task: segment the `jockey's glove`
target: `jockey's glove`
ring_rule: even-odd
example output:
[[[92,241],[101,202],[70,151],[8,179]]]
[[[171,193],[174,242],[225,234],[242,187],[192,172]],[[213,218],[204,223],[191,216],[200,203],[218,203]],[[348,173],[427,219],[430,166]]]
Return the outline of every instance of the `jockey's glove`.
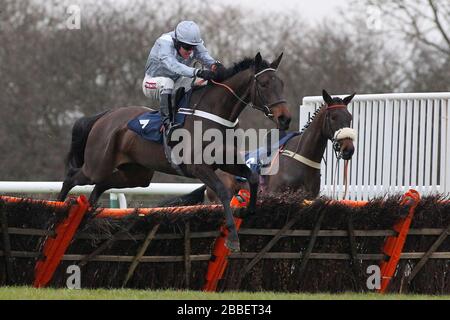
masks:
[[[211,67],[211,70],[215,72],[219,69],[223,69],[225,68],[221,62],[220,61],[216,61]]]
[[[203,69],[205,70],[199,70],[196,75],[196,76],[201,78],[205,80],[210,80],[215,78],[215,73],[209,70]]]
[[[216,61],[211,67],[211,69],[216,75],[214,79],[214,80],[218,81],[222,81],[225,76],[226,69],[220,61]]]

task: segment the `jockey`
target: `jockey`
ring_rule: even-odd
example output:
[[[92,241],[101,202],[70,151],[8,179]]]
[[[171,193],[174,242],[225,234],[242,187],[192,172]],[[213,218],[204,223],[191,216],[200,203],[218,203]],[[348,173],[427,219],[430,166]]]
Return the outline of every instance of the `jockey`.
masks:
[[[143,91],[146,96],[160,102],[160,111],[165,129],[167,133],[169,128],[175,128],[171,123],[170,115],[172,115],[171,102],[171,96],[175,82],[180,80],[184,77],[194,78],[199,77],[205,80],[213,79],[215,75],[214,71],[219,67],[223,67],[221,64],[210,56],[201,39],[199,27],[192,21],[182,21],[176,27],[174,31],[164,34],[157,39],[149,54],[145,68],[145,77],[143,83]],[[198,60],[204,66],[210,69],[199,69],[191,67],[194,60]]]

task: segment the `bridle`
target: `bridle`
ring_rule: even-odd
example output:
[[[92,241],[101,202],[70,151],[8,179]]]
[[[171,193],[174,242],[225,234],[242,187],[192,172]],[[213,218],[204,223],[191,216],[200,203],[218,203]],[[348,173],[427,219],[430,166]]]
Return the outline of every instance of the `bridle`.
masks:
[[[345,138],[349,138],[353,140],[356,136],[356,132],[351,128],[342,128],[337,130],[333,133],[333,137],[330,139],[332,143],[333,148],[336,157],[338,161],[336,163],[335,174],[333,186],[333,199],[335,195],[335,189],[337,180],[338,164],[339,160],[342,158],[341,147],[340,141]],[[349,160],[345,160],[344,162],[343,183],[345,187],[344,192],[343,199],[345,199],[347,195],[348,189],[348,168]],[[347,106],[343,104],[338,104],[340,105],[327,106],[327,111],[331,109],[340,109],[347,108]],[[331,130],[331,126],[328,111],[327,114],[327,125]]]
[[[332,143],[333,150],[335,153],[335,155],[338,160],[342,158],[341,150],[340,139],[338,139],[338,134],[339,130],[336,130],[333,135],[330,139]],[[332,129],[331,128],[331,125],[328,111],[334,109],[346,109],[348,105],[342,104],[338,104],[340,105],[327,106],[326,112],[327,110],[326,119],[328,128]]]
[[[260,91],[260,85],[257,77],[266,72],[271,71],[277,72],[275,68],[267,68],[255,74],[252,78],[253,83],[255,84],[255,88],[254,92],[253,97],[250,102],[244,101],[242,97],[238,96],[232,88],[225,84],[211,80],[211,82],[215,84],[223,87],[227,89],[233,96],[247,107],[249,106],[264,113],[267,118],[272,119],[273,117],[272,108],[276,105],[283,103],[286,103],[286,100],[282,99],[278,101],[268,104],[265,100],[266,100],[263,96]],[[262,103],[262,106],[259,106],[254,103],[255,99],[255,94],[259,98]]]

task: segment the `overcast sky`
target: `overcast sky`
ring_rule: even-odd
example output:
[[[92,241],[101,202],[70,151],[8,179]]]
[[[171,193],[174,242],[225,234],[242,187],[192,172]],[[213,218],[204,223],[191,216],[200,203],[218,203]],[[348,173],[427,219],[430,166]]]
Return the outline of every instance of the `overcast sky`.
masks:
[[[298,12],[301,16],[306,18],[311,22],[318,22],[326,17],[326,15],[331,14],[340,8],[344,8],[353,0],[207,0],[216,3],[226,3],[239,5],[240,4],[254,11],[262,10],[268,12],[272,11],[291,12]]]

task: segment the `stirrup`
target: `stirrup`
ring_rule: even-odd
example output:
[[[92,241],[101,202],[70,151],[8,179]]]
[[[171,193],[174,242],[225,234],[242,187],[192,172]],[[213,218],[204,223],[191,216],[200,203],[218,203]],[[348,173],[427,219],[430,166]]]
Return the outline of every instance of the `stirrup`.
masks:
[[[165,126],[165,133],[167,138],[169,138],[175,129],[176,129],[182,126],[181,125],[180,123],[174,123],[170,122],[167,128]]]
[[[170,164],[173,169],[175,169],[178,174],[182,176],[186,176],[186,175],[182,170],[179,165],[175,164],[171,159],[171,148],[168,143],[170,143],[167,141],[171,138],[169,137],[171,136],[167,135],[172,133],[170,127],[166,133],[166,129],[164,126],[163,139],[163,146],[165,155],[167,160]]]

